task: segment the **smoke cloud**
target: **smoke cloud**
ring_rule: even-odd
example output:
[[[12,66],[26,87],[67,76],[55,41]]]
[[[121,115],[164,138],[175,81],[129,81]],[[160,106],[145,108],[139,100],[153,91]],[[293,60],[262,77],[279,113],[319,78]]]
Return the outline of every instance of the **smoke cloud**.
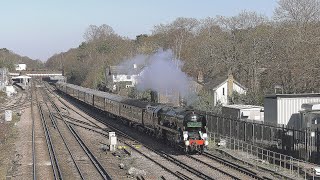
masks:
[[[138,82],[136,86],[137,90],[142,91],[150,90],[155,91],[162,94],[169,95],[174,95],[170,98],[177,98],[178,92],[181,98],[187,99],[195,94],[191,90],[189,82],[191,78],[185,73],[181,69],[183,66],[183,61],[176,59],[172,51],[173,50],[166,50],[164,51],[160,49],[155,53],[149,56],[145,55],[138,55],[133,58],[122,63],[120,66],[128,67],[128,69],[132,69],[135,63],[139,69],[144,66],[141,72],[140,76],[138,76]]]
[[[119,63],[119,67],[123,68],[129,75],[133,74],[138,70],[133,67],[136,66],[136,68],[140,69],[144,67],[148,64],[148,58],[149,56],[141,54],[139,54],[132,58],[125,61],[120,64]]]

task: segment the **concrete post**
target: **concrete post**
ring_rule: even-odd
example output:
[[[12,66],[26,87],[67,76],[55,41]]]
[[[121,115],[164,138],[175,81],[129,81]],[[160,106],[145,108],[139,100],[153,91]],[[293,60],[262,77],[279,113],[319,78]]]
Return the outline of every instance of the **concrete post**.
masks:
[[[109,143],[110,147],[109,150],[111,151],[115,151],[116,150],[117,138],[115,134],[115,132],[109,132]]]

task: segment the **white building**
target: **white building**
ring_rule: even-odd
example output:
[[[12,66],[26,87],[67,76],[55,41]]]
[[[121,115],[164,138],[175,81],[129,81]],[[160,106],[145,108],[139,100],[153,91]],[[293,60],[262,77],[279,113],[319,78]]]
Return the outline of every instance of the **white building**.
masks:
[[[16,64],[15,66],[15,70],[18,71],[25,71],[27,67],[26,64]]]
[[[301,117],[300,113],[303,109],[302,104],[320,102],[320,94],[311,93],[309,94],[281,94],[269,95],[265,96],[264,100],[265,122],[270,124],[277,125],[277,124],[282,125],[286,125],[290,127],[300,127],[301,121]]]
[[[214,105],[217,105],[218,101],[219,102],[223,105],[228,105],[229,103],[229,97],[231,97],[233,92],[237,92],[240,94],[245,94],[246,92],[246,88],[234,79],[232,74],[230,72],[229,74],[226,78],[226,76],[221,76],[217,77],[206,83],[205,84],[205,88],[211,91],[212,89],[213,93],[212,91],[214,98]]]
[[[248,105],[238,104],[234,104],[232,105],[228,105],[222,106],[222,114],[227,117],[235,118],[240,119],[247,119],[259,121],[263,121],[264,119],[264,108],[261,106]]]
[[[16,84],[22,88],[23,89],[28,89],[30,84],[31,77],[29,76],[23,75],[19,75],[21,76],[12,77],[12,79],[15,83]]]
[[[106,76],[107,86],[111,91],[115,91],[118,89],[123,87],[124,88],[133,87],[137,84],[138,78],[143,68],[144,67],[136,67],[138,66],[134,64],[132,67],[116,66],[108,66],[110,67],[106,69]]]

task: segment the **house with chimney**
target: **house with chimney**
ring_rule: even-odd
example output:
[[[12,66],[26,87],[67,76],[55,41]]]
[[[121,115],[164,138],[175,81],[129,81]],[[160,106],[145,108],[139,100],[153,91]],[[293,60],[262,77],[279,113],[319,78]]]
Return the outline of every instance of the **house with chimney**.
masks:
[[[230,72],[226,75],[219,75],[215,77],[204,83],[204,88],[209,91],[211,92],[214,97],[214,103],[215,107],[219,102],[223,105],[228,105],[229,103],[229,97],[231,97],[233,93],[233,92],[237,92],[240,94],[245,94],[247,89],[246,87],[242,85],[237,81],[234,78],[231,72]]]
[[[140,67],[135,64],[133,64],[132,67],[124,66],[109,66],[106,70],[106,85],[109,90],[113,92],[118,91],[121,89],[127,88],[129,87],[133,87],[137,84],[138,78],[138,77],[141,73],[144,67],[142,66]]]
[[[18,63],[20,64],[15,64],[15,70],[18,71],[26,71],[27,67],[27,65],[26,64]]]

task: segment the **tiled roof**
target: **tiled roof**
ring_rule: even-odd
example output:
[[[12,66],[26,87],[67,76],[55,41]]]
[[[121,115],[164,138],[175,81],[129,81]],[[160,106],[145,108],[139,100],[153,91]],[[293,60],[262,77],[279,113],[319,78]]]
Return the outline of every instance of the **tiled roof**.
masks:
[[[207,79],[204,84],[205,89],[215,89],[219,87],[221,85],[228,80],[228,74],[219,74],[214,77],[210,79]],[[243,89],[247,89],[246,88],[233,78],[234,83],[243,88]]]
[[[214,89],[221,84],[226,81],[228,77],[224,75],[220,76],[217,76],[211,79],[208,79],[204,84],[205,88],[208,89]]]
[[[109,66],[109,70],[108,71],[109,75],[118,75],[122,74],[127,75],[135,75],[140,73],[144,67],[143,66],[141,67],[133,68],[135,67],[130,68],[123,66]]]

